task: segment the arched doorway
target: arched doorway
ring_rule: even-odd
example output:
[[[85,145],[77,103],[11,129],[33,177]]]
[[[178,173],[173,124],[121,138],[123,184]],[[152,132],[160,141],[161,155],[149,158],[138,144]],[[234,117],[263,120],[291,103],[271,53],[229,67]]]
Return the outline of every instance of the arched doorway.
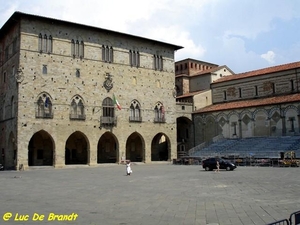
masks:
[[[109,132],[107,132],[103,134],[99,140],[97,150],[97,163],[116,163],[118,158],[118,148],[115,136],[111,133]]]
[[[168,161],[170,158],[170,143],[169,139],[165,134],[161,133],[158,133],[153,139],[151,145],[151,161]]]
[[[128,159],[133,162],[140,162],[144,161],[144,141],[139,133],[135,132],[128,137],[126,144],[126,159]]]
[[[193,138],[194,134],[193,133],[193,126],[192,121],[188,118],[184,117],[181,117],[177,118],[177,158],[188,155],[188,150],[192,148],[194,144],[193,141],[194,141]]]
[[[28,151],[28,166],[53,166],[54,147],[53,140],[50,134],[43,130],[41,130],[33,135],[29,142]]]
[[[85,136],[82,132],[77,131],[70,135],[66,142],[65,153],[65,163],[66,165],[75,164],[87,164],[88,162],[89,157],[88,150],[88,143]]]

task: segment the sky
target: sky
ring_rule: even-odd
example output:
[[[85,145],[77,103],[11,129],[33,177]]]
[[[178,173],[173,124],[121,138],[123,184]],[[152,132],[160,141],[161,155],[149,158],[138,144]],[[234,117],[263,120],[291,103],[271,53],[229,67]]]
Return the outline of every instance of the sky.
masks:
[[[111,30],[156,40],[184,47],[175,52],[175,60],[177,61],[189,58],[229,67],[234,73],[239,73],[293,62],[300,61],[300,0],[166,0],[71,0],[0,0],[0,28],[7,20],[16,11],[68,21]]]

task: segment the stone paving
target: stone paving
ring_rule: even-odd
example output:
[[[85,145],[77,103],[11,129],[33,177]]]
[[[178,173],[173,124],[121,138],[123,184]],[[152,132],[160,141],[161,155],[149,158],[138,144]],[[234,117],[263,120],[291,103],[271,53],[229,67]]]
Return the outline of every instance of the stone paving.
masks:
[[[0,199],[0,224],[9,225],[53,224],[84,225],[183,225],[262,225],[281,219],[288,218],[290,214],[300,209],[300,168],[246,167],[239,167],[233,171],[221,171],[217,173],[210,171],[204,171],[201,166],[158,164],[134,164],[132,176],[125,176],[125,165],[108,164],[95,167],[84,166],[59,169],[47,168],[22,171],[0,171],[1,194]]]

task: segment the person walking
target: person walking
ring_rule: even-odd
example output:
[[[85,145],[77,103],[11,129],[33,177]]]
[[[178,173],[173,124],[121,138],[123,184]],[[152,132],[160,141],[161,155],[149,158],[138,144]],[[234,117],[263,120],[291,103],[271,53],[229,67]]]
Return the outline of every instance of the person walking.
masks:
[[[129,159],[126,163],[126,172],[127,176],[130,176],[132,172],[130,160]]]
[[[217,160],[216,163],[217,170],[216,168],[215,172],[219,172],[220,167],[219,160]]]

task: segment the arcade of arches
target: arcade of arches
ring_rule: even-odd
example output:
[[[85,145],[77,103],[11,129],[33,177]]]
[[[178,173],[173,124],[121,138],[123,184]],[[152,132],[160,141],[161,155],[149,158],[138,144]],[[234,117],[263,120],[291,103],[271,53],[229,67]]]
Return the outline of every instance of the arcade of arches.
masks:
[[[108,163],[118,163],[121,158],[123,157],[133,162],[145,162],[145,142],[143,136],[136,132],[132,133],[127,139],[126,144],[126,156],[121,156],[120,153],[118,139],[112,132],[106,132],[98,139],[97,150],[97,164]],[[55,166],[55,141],[49,133],[43,130],[41,130],[34,134],[29,142],[28,149],[28,166]],[[84,164],[90,164],[90,146],[89,141],[85,134],[77,130],[68,137],[65,143],[65,165]],[[170,160],[170,153],[171,147],[169,138],[164,133],[158,133],[153,138],[151,142],[151,161],[166,161]]]

